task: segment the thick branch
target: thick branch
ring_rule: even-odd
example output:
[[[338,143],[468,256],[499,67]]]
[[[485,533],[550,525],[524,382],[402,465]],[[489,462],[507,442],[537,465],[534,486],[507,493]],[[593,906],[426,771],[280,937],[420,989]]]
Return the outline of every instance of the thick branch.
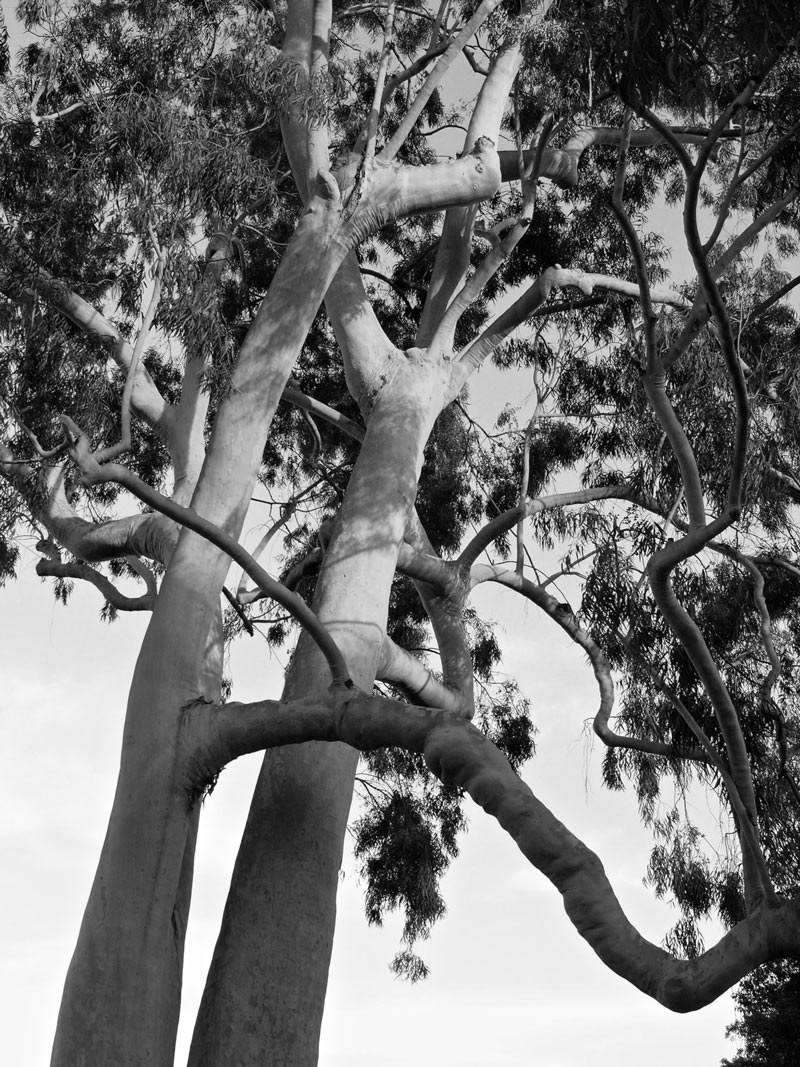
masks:
[[[364,751],[389,746],[422,753],[430,770],[446,784],[461,787],[506,829],[528,860],[558,888],[571,922],[606,966],[673,1011],[684,1012],[704,1007],[761,962],[800,952],[800,904],[784,900],[757,909],[711,948],[694,960],[678,960],[640,935],[623,912],[597,856],[556,819],[512,769],[507,760],[485,736],[463,718],[445,711],[425,709],[360,693],[331,690],[331,702],[230,704],[219,707],[199,705],[190,710],[200,737],[213,739],[213,764],[221,765],[244,753],[268,747],[311,740],[342,741]]]
[[[466,206],[478,203],[492,196],[500,185],[500,170],[493,142],[487,138],[479,138],[468,153],[457,159],[426,166],[404,166],[393,162],[385,163],[379,156],[370,168],[366,169],[362,199],[350,223],[350,244],[354,246],[369,234],[376,232],[390,221],[412,215],[433,212],[452,206]]]
[[[0,443],[0,474],[19,492],[31,514],[64,549],[85,562],[94,563],[130,556],[142,556],[166,565],[177,541],[177,528],[160,514],[139,514],[98,523],[90,522],[80,517],[68,502],[64,489],[62,468],[46,466],[37,469],[30,464],[20,463],[7,447]]]
[[[384,639],[377,675],[379,680],[395,684],[415,703],[428,707],[439,708],[457,713],[464,714],[462,693],[451,689],[432,674],[422,662],[409,652],[398,645],[387,635]]]
[[[388,337],[379,322],[366,293],[355,252],[351,252],[345,259],[327,291],[325,298],[325,306],[343,357],[346,383],[350,392],[362,412],[368,413],[370,406],[369,397],[386,362],[397,350]]]
[[[596,127],[576,131],[561,149],[548,148],[544,153],[541,175],[560,187],[573,188],[578,184],[578,167],[583,153],[590,148],[597,146],[618,146],[622,136],[621,128]],[[519,154],[515,151],[506,150],[499,153],[503,182],[517,180],[520,176]],[[631,130],[630,147],[651,147],[664,143],[666,138],[656,129]],[[708,131],[696,128],[675,126],[671,131],[679,143],[699,144],[704,142]],[[533,159],[534,151],[524,152],[522,165],[529,166]],[[738,136],[738,131],[728,131],[727,136]]]

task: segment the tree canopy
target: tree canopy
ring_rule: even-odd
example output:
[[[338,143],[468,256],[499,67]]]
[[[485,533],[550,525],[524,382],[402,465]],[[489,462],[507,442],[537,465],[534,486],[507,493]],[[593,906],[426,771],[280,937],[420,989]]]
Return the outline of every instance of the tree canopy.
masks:
[[[728,1029],[728,1034],[743,1043],[733,1060],[723,1060],[723,1067],[787,1067],[796,1062],[800,1051],[800,973],[796,960],[786,960],[762,966],[746,977],[738,987],[734,997],[739,1017]]]
[[[171,1061],[197,818],[226,762],[266,749],[189,1063],[214,1063],[224,1047],[240,1062],[314,1062],[333,927],[336,877],[359,750],[361,802],[352,822],[371,923],[399,907],[406,925],[393,968],[414,981],[427,972],[419,946],[445,909],[439,879],[457,854],[465,793],[487,810],[561,893],[571,922],[610,968],[675,1011],[702,1007],[759,964],[800,952],[798,900],[800,562],[795,521],[800,500],[796,288],[798,175],[798,15],[792,3],[422,3],[20,2],[19,16],[36,35],[15,57],[1,51],[0,202],[0,570],[11,579],[25,545],[65,603],[76,581],[98,587],[108,620],[129,609],[154,613],[131,687],[117,800],[65,993],[53,1063],[74,1063],[77,1053]],[[588,657],[600,694],[593,730],[607,748],[603,776],[611,790],[631,785],[654,842],[646,879],[679,910],[662,948],[648,943],[624,916],[598,858],[545,808],[520,776],[534,749],[534,698],[501,672],[502,640],[469,598],[486,581],[528,599]],[[223,670],[226,644],[259,631],[273,647],[297,641],[283,696],[240,705]],[[698,786],[717,796],[728,833],[711,848],[681,800]],[[471,399],[490,372],[510,396],[497,426],[482,426]],[[699,924],[712,913],[730,930],[716,946],[704,946]],[[652,220],[669,207],[683,215],[683,233],[661,232]],[[239,536],[248,513],[265,528],[255,549]],[[127,976],[106,984],[97,975],[123,961]],[[670,256],[692,265],[685,278],[670,279]],[[302,1041],[283,1020],[304,1018]]]

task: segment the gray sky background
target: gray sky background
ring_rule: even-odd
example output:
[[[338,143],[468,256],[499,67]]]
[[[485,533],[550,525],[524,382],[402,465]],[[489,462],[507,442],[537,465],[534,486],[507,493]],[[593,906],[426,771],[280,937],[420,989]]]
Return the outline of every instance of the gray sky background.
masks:
[[[554,888],[528,864],[496,822],[470,804],[470,830],[444,888],[449,911],[422,952],[433,973],[414,987],[393,978],[387,965],[399,947],[400,921],[389,921],[383,929],[368,928],[363,915],[363,896],[349,851],[345,858],[339,897],[339,917],[322,1041],[320,1067],[585,1067],[675,1067],[714,1067],[735,1049],[723,1034],[734,1013],[728,996],[693,1016],[674,1016],[607,971],[570,926]],[[67,608],[55,603],[49,588],[33,573],[36,555],[30,542],[21,579],[0,591],[0,741],[5,761],[0,783],[0,902],[0,1052],[3,1062],[24,1067],[48,1063],[63,981],[93,875],[113,797],[126,696],[146,617],[128,614],[110,627],[99,620],[100,598],[94,589],[78,587]],[[478,608],[502,622],[503,668],[518,677],[533,706],[539,752],[523,774],[538,796],[601,857],[629,916],[649,939],[659,942],[677,916],[642,885],[651,840],[639,823],[634,796],[611,794],[600,786],[601,747],[585,729],[598,702],[590,668],[581,651],[509,592],[481,589],[475,601]],[[259,761],[254,755],[227,768],[203,810],[185,968],[184,1015],[175,1063],[183,1063]],[[235,700],[275,697],[280,691],[280,664],[261,641],[242,638],[232,656]],[[499,408],[496,380],[478,379],[473,392]],[[714,815],[698,797],[693,817],[714,829]],[[2,0],[9,24],[15,4]]]

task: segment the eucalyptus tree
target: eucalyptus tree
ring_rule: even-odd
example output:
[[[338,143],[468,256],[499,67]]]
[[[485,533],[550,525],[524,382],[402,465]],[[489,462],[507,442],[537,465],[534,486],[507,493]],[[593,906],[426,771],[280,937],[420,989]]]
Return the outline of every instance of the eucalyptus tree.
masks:
[[[673,1011],[699,1009],[759,964],[800,951],[796,850],[798,559],[792,511],[800,494],[791,275],[797,219],[797,15],[792,4],[764,4],[478,3],[170,3],[29,0],[18,11],[39,34],[5,74],[3,103],[1,315],[4,574],[13,573],[19,538],[34,530],[43,574],[64,598],[75,580],[96,585],[109,613],[152,611],[130,690],[116,799],[62,1000],[52,1063],[172,1063],[180,1000],[181,970],[200,805],[226,764],[247,752],[266,751],[194,1034],[190,1063],[315,1063],[334,926],[337,878],[360,752],[378,783],[355,827],[371,918],[403,905],[406,943],[394,965],[414,979],[425,971],[413,947],[443,910],[437,879],[456,852],[464,792],[492,814],[562,895],[569,920],[610,968]],[[629,776],[656,837],[648,877],[682,908],[664,948],[647,942],[624,915],[598,857],[562,825],[516,773],[532,749],[527,697],[493,676],[499,643],[469,603],[471,590],[489,580],[532,601],[588,655],[600,690],[594,730],[608,747],[605,780],[616,788]],[[248,705],[224,700],[223,643],[258,625],[274,643],[300,628],[283,692]],[[469,415],[469,382],[487,364],[528,369],[537,392],[533,412],[509,409],[497,434],[485,433]],[[735,833],[727,853],[710,855],[680,810],[656,803],[662,777],[715,791]],[[658,198],[683,203],[684,239],[695,277],[678,288],[668,286],[662,245],[643,217]],[[274,506],[272,527],[252,553],[239,540],[253,498],[266,491]],[[715,908],[730,929],[714,947],[699,944],[696,921]],[[286,549],[280,581],[259,562],[279,534]],[[561,544],[562,563],[543,573],[541,550]],[[236,589],[225,584],[232,559],[244,573]],[[465,130],[459,155],[441,138]],[[615,716],[613,674],[626,684]]]

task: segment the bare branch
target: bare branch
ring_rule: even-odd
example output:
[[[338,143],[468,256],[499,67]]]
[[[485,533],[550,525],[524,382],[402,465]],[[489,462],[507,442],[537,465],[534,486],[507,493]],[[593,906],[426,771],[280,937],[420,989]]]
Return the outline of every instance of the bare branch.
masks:
[[[447,213],[416,341],[420,347],[438,346],[443,352],[452,346],[452,336],[461,313],[472,302],[504,258],[487,257],[482,273],[465,286],[460,303],[451,308],[453,297],[463,284],[468,270],[475,212],[473,208],[451,208]],[[468,150],[482,138],[498,139],[503,114],[521,62],[521,26],[519,19],[509,27],[507,36],[493,57],[489,73],[483,83],[469,122],[463,149]],[[526,4],[525,13],[536,7],[538,17],[545,17],[552,0]],[[529,215],[515,239],[508,238],[509,251],[529,223]],[[527,206],[532,213],[532,203]]]
[[[420,73],[435,59],[444,53],[449,45],[449,39],[437,44],[432,43],[430,50],[420,56],[406,67],[393,76],[386,84],[381,99],[381,109],[387,104],[396,90],[402,85]]]
[[[313,0],[313,13],[309,46],[310,51],[308,72],[311,86],[327,74],[329,53],[329,44],[332,13],[332,0]],[[329,155],[329,138],[327,124],[319,119],[311,119],[306,126],[308,171],[310,181],[326,172],[330,164]],[[294,2],[289,7],[294,7]]]
[[[390,221],[415,214],[431,212],[454,206],[467,206],[477,204],[494,194],[500,183],[499,167],[493,142],[488,138],[478,138],[470,151],[457,159],[426,166],[381,165],[379,157],[374,166],[366,173],[362,198],[346,232],[349,245],[356,243]]]
[[[157,258],[154,272],[153,287],[132,354],[130,364],[127,370],[121,403],[121,438],[116,444],[101,450],[96,454],[96,460],[101,463],[120,456],[131,448],[131,400],[137,371],[144,351],[160,300],[163,275],[166,263],[166,251],[159,246],[156,238],[151,229],[151,234],[156,250]]]
[[[338,427],[346,434],[357,441],[363,441],[366,430],[357,423],[348,418],[335,409],[320,401],[303,393],[291,379],[283,391],[282,399],[317,416]]]
[[[562,148],[549,148],[544,152],[541,176],[550,180],[560,187],[573,188],[578,184],[578,167],[584,151],[597,146],[618,146],[622,136],[622,129],[607,127],[594,127],[576,131]],[[664,124],[663,129],[668,131],[679,145],[703,143],[708,135],[708,129],[677,126],[669,127]],[[651,147],[659,145],[667,139],[667,135],[659,129],[631,130],[630,147]],[[503,182],[519,179],[520,165],[518,155],[515,151],[503,150],[499,154]],[[526,151],[523,156],[523,166],[529,166],[533,158],[533,151]],[[723,136],[739,136],[739,130],[724,131]]]
[[[359,154],[363,151],[365,167],[371,165],[375,155],[376,140],[380,116],[384,101],[384,90],[389,60],[393,48],[394,32],[395,0],[388,0],[387,8],[384,22],[384,40],[376,77],[372,106],[365,126],[356,143],[354,151]]]
[[[800,284],[800,274],[783,285],[774,293],[760,302],[748,315],[748,322],[752,322],[763,315],[776,303]]]
[[[428,345],[447,352],[451,349],[457,324],[464,313],[477,299],[528,230],[535,208],[536,189],[539,179],[543,152],[552,128],[552,116],[549,121],[537,131],[538,137],[535,154],[529,170],[522,173],[523,202],[519,217],[510,225],[507,235],[484,258],[473,274],[449,302],[436,327]],[[463,235],[466,262],[468,265],[471,230],[470,225],[470,232]],[[445,256],[447,248],[445,231],[438,255]]]
[[[594,718],[593,727],[596,734],[607,746],[639,751],[670,758],[706,758],[701,749],[698,754],[680,753],[673,745],[654,739],[637,738],[618,734],[610,728],[609,723],[614,703],[614,688],[610,665],[603,651],[580,625],[571,610],[546,591],[543,587],[502,566],[477,565],[472,568],[472,586],[483,581],[492,581],[514,590],[533,602],[543,611],[580,647],[585,651],[590,661],[600,694],[600,705]]]
[[[325,306],[343,357],[346,382],[349,390],[362,412],[368,413],[370,406],[369,394],[371,386],[392,354],[397,351],[380,324],[365,290],[357,258],[354,252],[349,252],[325,294]]]
[[[694,667],[712,704],[726,748],[731,775],[753,828],[757,832],[755,795],[748,753],[738,716],[729,692],[699,628],[675,595],[671,581],[671,573],[678,564],[695,555],[732,523],[729,514],[699,529],[692,529],[682,539],[669,543],[652,555],[647,570],[650,586],[656,603],[670,628],[683,647]],[[745,864],[745,883],[751,905],[758,900],[762,892],[771,895],[771,885],[763,882],[763,871],[748,866],[749,849],[743,846]]]
[[[619,145],[618,160],[611,203],[612,209],[623,231],[631,253],[638,286],[638,298],[642,311],[645,339],[647,375],[655,375],[657,368],[657,355],[655,331],[655,318],[644,251],[634,226],[624,206],[624,189],[631,132],[630,126],[631,118],[630,110],[626,109],[623,124],[622,136]]]

